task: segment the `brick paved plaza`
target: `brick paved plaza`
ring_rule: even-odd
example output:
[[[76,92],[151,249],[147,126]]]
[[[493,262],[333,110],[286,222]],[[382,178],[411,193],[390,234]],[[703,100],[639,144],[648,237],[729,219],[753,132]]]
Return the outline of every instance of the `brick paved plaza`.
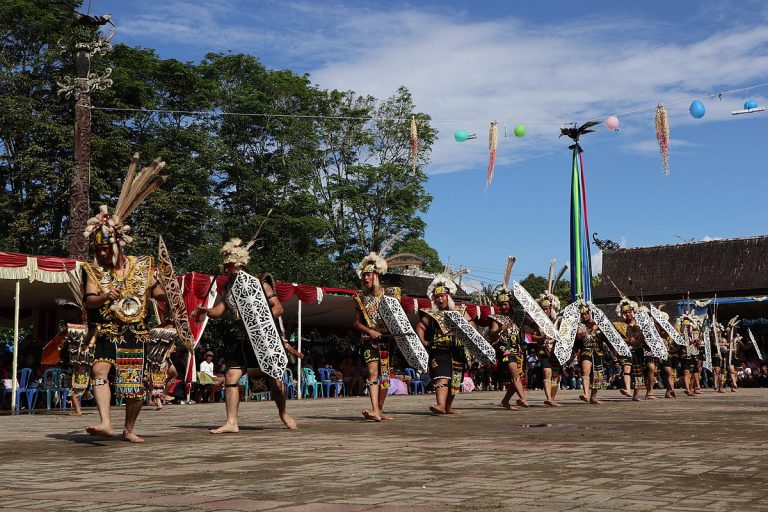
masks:
[[[366,398],[351,398],[292,401],[288,407],[300,424],[298,432],[283,429],[271,402],[249,402],[241,404],[241,434],[213,436],[206,431],[224,421],[224,404],[174,405],[159,411],[144,409],[136,430],[148,441],[143,446],[86,436],[83,427],[98,420],[94,408],[78,419],[58,413],[0,417],[3,475],[0,487],[0,506],[5,510],[221,511],[226,510],[360,511],[559,510],[691,510],[768,510],[768,389],[752,389],[716,396],[710,391],[699,397],[631,403],[614,391],[605,392],[606,406],[581,404],[575,391],[561,391],[563,408],[544,409],[542,392],[531,392],[532,408],[510,412],[497,407],[501,392],[470,393],[456,398],[462,416],[438,417],[426,411],[434,396],[390,396],[387,409],[397,419],[379,424],[364,422],[359,413],[368,403]],[[115,420],[122,422],[122,410],[114,408]]]

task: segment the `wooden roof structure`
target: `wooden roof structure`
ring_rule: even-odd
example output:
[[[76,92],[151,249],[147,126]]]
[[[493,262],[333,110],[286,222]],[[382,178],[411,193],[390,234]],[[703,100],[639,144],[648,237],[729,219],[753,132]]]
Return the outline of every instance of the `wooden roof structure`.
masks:
[[[604,251],[602,269],[603,281],[593,289],[593,301],[604,304],[618,301],[619,295],[607,278],[611,279],[627,296],[642,298],[647,301],[680,300],[690,293],[690,298],[719,297],[731,297],[768,295],[768,236],[715,240],[711,241]]]

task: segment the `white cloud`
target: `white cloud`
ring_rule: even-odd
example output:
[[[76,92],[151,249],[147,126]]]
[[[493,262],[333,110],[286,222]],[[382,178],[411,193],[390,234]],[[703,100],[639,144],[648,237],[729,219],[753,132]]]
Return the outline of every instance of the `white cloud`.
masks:
[[[152,14],[140,14],[123,22],[121,32],[153,41],[152,37],[193,45],[226,45],[236,51],[277,55],[292,70],[309,70],[313,81],[326,88],[348,89],[382,98],[392,95],[400,84],[410,88],[419,111],[430,114],[440,132],[429,170],[434,173],[477,168],[480,162],[487,162],[486,136],[491,119],[510,129],[518,122],[527,122],[529,131],[523,139],[509,138],[500,140],[499,166],[509,165],[544,152],[561,151],[568,141],[557,139],[562,121],[577,121],[650,107],[663,100],[668,106],[673,148],[692,145],[675,137],[676,126],[730,119],[730,111],[741,108],[745,94],[705,101],[707,116],[694,121],[687,112],[689,98],[765,80],[768,63],[768,27],[765,9],[751,9],[752,23],[722,28],[698,39],[679,41],[679,25],[616,16],[532,26],[513,16],[477,21],[442,7],[374,9],[336,2],[261,2],[258,11],[249,2],[222,1],[213,6],[185,0],[171,0],[153,5]],[[626,136],[614,140],[628,152],[657,152],[652,111],[622,116],[621,134]],[[453,141],[453,131],[463,128],[478,133],[478,139],[460,144]],[[723,9],[714,9],[710,15],[725,16]]]
[[[703,242],[713,241],[717,240],[721,240],[724,238],[720,237],[711,237],[707,235],[700,240]]]

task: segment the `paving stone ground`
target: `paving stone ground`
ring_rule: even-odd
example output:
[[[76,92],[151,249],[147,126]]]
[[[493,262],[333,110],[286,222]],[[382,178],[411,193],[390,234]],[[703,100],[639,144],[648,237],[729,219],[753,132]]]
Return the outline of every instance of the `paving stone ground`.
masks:
[[[144,409],[136,429],[148,441],[143,446],[85,435],[84,426],[98,421],[95,409],[78,418],[57,413],[0,417],[0,451],[3,469],[0,484],[0,507],[4,510],[206,511],[283,510],[310,512],[405,511],[409,512],[545,510],[636,511],[713,511],[768,510],[768,389],[748,389],[733,393],[632,403],[614,391],[605,392],[605,407],[579,403],[576,391],[561,391],[563,408],[544,408],[542,392],[530,393],[531,408],[509,412],[498,407],[501,392],[476,392],[457,397],[462,416],[435,416],[427,411],[434,396],[390,396],[386,407],[396,420],[376,424],[363,421],[360,412],[368,404],[367,397],[292,401],[288,407],[299,423],[299,431],[284,430],[272,402],[241,403],[241,434],[213,436],[206,431],[224,421],[224,404],[174,405],[159,411]],[[116,423],[122,423],[123,410],[112,408]]]

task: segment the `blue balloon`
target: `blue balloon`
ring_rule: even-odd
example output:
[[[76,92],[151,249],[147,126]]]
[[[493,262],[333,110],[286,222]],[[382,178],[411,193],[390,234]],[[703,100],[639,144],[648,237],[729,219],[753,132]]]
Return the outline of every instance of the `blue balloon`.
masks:
[[[744,104],[744,109],[754,109],[758,107],[758,103],[754,100],[752,99],[748,99]]]
[[[459,130],[455,132],[454,137],[457,142],[464,142],[470,138],[470,134],[465,130]]]
[[[689,111],[692,117],[698,119],[702,118],[705,114],[705,108],[702,102],[698,100],[694,100],[689,107]]]

